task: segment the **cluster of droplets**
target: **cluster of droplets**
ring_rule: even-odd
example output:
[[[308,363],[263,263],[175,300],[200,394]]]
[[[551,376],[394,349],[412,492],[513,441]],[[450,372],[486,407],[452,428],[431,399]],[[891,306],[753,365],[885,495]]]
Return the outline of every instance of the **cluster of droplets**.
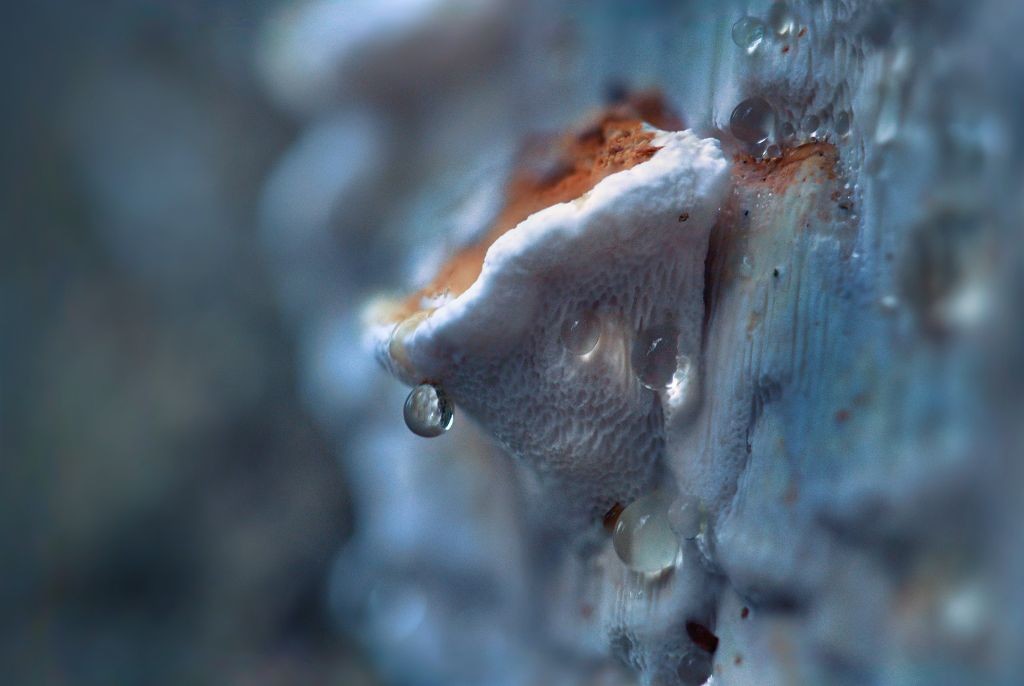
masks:
[[[729,123],[730,132],[750,153],[765,159],[776,159],[782,156],[783,148],[820,140],[842,141],[850,134],[853,113],[845,108],[832,115],[828,109],[805,115],[799,119],[798,126],[788,118],[782,118],[768,101],[759,95],[742,100],[732,111]]]
[[[760,49],[770,44],[773,38],[784,39],[795,33],[797,29],[797,17],[786,2],[776,2],[770,8],[765,19],[747,15],[740,18],[732,25],[732,39],[737,46],[745,50],[748,55],[753,55]]]
[[[834,105],[846,101],[845,92],[837,92],[834,103],[813,112],[782,113],[762,96],[753,96],[742,101],[731,111],[729,130],[746,151],[763,159],[777,159],[782,157],[784,148],[820,140],[840,141],[849,135],[852,126],[853,112],[847,107]],[[764,19],[747,15],[738,19],[732,26],[732,41],[748,55],[753,55],[778,41],[787,41],[783,47],[788,49],[789,41],[804,35],[808,28],[800,26],[799,18],[787,2],[775,2],[769,9]]]
[[[689,370],[689,359],[678,352],[679,331],[673,324],[658,324],[641,329],[633,340],[630,352],[630,365],[637,380],[646,388],[657,391],[667,389],[680,374],[686,375]],[[584,357],[593,352],[600,342],[602,326],[599,317],[591,310],[585,309],[573,313],[562,322],[559,339],[563,347],[574,355]]]

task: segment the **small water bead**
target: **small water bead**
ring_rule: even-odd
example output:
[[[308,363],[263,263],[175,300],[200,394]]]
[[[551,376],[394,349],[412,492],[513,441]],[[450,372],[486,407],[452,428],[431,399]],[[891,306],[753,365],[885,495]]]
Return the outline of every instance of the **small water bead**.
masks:
[[[454,406],[447,394],[439,387],[428,383],[419,385],[413,388],[406,400],[403,411],[405,421],[409,429],[417,435],[430,438],[440,436],[452,427],[454,415]]]
[[[778,159],[782,157],[782,152],[781,147],[777,144],[770,144],[766,149],[764,155],[765,159]]]
[[[763,144],[768,140],[774,128],[775,120],[774,108],[763,98],[756,96],[745,100],[735,107],[730,117],[730,131],[738,140],[754,145]]]
[[[788,144],[793,143],[796,137],[796,130],[792,123],[787,121],[782,124],[780,128],[780,137],[782,141]]]
[[[805,135],[812,136],[816,134],[820,126],[820,120],[814,113],[804,116],[801,122],[801,130]]]
[[[654,492],[635,501],[626,507],[617,521],[613,535],[613,546],[620,559],[634,571],[646,573],[658,573],[674,565],[680,549],[678,538],[670,526],[667,514],[672,500],[663,492]]]
[[[634,342],[631,357],[632,368],[639,381],[647,388],[657,390],[665,388],[670,384],[677,368],[677,351],[679,332],[673,325],[657,325],[641,331]]]
[[[561,328],[560,339],[564,347],[570,352],[577,355],[585,355],[593,351],[599,341],[601,332],[599,319],[592,311],[586,310],[569,317],[564,321]]]
[[[737,46],[742,48],[749,54],[754,53],[764,40],[766,29],[764,22],[759,19],[749,16],[745,16],[735,22],[732,28],[732,39]]]
[[[851,124],[851,114],[844,110],[838,113],[835,118],[834,126],[836,135],[841,137],[845,136],[849,133]]]
[[[768,24],[777,35],[782,36],[787,35],[793,31],[795,26],[795,17],[786,2],[776,2],[770,8],[767,17]]]
[[[670,506],[667,513],[669,523],[674,532],[681,538],[692,539],[699,535],[703,521],[703,513],[697,501],[691,498],[679,497]]]

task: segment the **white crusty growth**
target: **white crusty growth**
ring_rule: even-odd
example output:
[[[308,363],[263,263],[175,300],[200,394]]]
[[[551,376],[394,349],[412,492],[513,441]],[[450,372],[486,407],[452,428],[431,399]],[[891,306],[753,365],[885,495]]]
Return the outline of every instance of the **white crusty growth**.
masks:
[[[615,502],[628,503],[650,486],[657,475],[664,446],[663,396],[640,385],[631,369],[630,351],[637,333],[646,327],[669,324],[680,330],[679,351],[699,366],[704,270],[708,238],[727,186],[727,163],[716,140],[698,138],[691,131],[655,132],[650,144],[659,149],[646,161],[605,177],[581,197],[537,211],[498,238],[487,251],[479,276],[468,289],[428,312],[419,312],[396,324],[392,308],[376,307],[371,332],[380,359],[398,376],[411,385],[426,380],[443,385],[461,410],[470,414],[534,472],[547,504],[571,519],[562,519],[572,529],[597,521]],[[563,321],[585,310],[594,313],[600,322],[601,336],[596,348],[586,355],[574,355],[559,341]]]

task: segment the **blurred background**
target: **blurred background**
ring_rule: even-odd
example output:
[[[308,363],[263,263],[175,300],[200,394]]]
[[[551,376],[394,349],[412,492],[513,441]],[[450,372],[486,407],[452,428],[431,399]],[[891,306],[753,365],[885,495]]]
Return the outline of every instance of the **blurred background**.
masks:
[[[444,444],[424,447],[401,424],[402,387],[382,373],[362,346],[359,315],[367,299],[423,281],[446,252],[480,232],[496,209],[504,173],[527,133],[557,131],[626,90],[660,87],[684,120],[724,128],[744,82],[725,77],[736,52],[729,31],[747,3],[603,2],[193,0],[90,3],[40,0],[11,7],[0,29],[3,147],[0,199],[4,248],[0,257],[0,542],[3,564],[0,670],[5,684],[254,684],[498,683],[493,665],[536,666],[528,597],[533,570],[516,515],[522,503],[505,460],[468,422],[459,422]],[[927,168],[982,188],[954,211],[975,218],[993,193],[1010,200],[985,215],[996,237],[1018,239],[1023,54],[1012,45],[1021,14],[1011,3],[989,2],[972,15],[958,3],[878,2],[857,27],[879,48],[918,57],[914,70],[892,63],[900,94],[882,128],[920,111],[982,132],[964,154],[957,138],[922,143],[942,150]],[[990,396],[1002,400],[1002,427],[1018,426],[1019,349],[1009,345],[999,349],[1009,379]],[[628,677],[553,654],[550,663],[627,682]],[[957,52],[954,36],[990,37],[991,52]],[[931,46],[948,38],[954,58],[932,60]],[[950,74],[967,95],[930,98],[944,91]],[[1000,447],[1018,445],[1019,431],[1009,430]],[[526,680],[510,666],[508,683]],[[1002,341],[1022,340],[1016,327]]]

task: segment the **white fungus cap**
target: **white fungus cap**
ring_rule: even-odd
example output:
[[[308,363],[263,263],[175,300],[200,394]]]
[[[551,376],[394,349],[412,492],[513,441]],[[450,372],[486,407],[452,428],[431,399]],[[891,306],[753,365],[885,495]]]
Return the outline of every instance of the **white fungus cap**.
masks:
[[[615,502],[628,503],[652,484],[664,447],[664,423],[661,394],[641,386],[630,367],[630,348],[638,330],[670,321],[680,332],[679,350],[692,361],[699,360],[703,299],[704,266],[709,234],[728,186],[728,165],[716,140],[698,138],[692,131],[666,132],[645,128],[656,151],[648,160],[608,176],[575,200],[555,204],[535,213],[496,239],[487,251],[478,277],[466,291],[432,304],[433,312],[418,312],[396,327],[393,309],[378,305],[371,314],[370,336],[382,362],[408,384],[429,380],[446,388],[460,409],[467,411],[538,475],[539,487],[569,528],[595,521]],[[558,340],[563,321],[583,309],[597,314],[602,334],[595,350],[582,356],[571,353]]]

